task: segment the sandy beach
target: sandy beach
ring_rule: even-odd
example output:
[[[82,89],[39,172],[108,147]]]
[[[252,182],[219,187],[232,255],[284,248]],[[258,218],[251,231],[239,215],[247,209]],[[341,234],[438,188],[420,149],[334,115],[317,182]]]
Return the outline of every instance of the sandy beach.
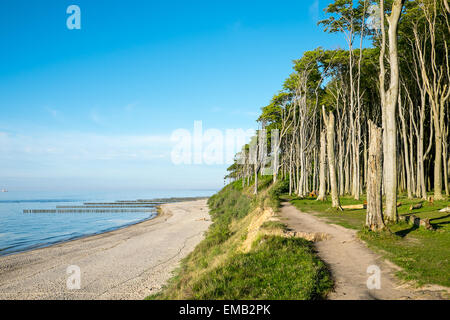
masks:
[[[142,299],[160,289],[172,275],[172,271],[179,265],[180,260],[193,250],[201,240],[210,223],[206,200],[192,201],[166,204],[162,206],[160,215],[153,219],[129,227],[44,248],[0,258],[0,299]],[[66,272],[69,266],[79,266],[81,273],[81,284],[80,289],[71,290],[67,289],[67,280],[72,276]]]

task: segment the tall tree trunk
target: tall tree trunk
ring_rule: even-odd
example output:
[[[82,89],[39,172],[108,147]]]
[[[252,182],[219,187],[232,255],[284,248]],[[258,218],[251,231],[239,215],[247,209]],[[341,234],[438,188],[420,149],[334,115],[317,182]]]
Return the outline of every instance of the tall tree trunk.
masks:
[[[424,124],[425,112],[423,112],[423,116],[421,116],[419,126],[419,135],[417,143],[418,144],[417,167],[418,183],[417,183],[419,190],[419,194],[425,201],[427,198],[427,192],[425,182],[425,167],[424,144]],[[425,107],[423,104],[423,111]]]
[[[442,192],[443,187],[442,170],[442,156],[443,158],[442,147],[443,142],[442,139],[442,132],[440,129],[436,129],[440,126],[438,121],[435,121],[435,152],[434,175],[434,199],[439,200],[443,200],[444,198]]]
[[[382,209],[382,193],[381,189],[382,179],[382,156],[381,158],[382,150],[382,129],[377,127],[369,120],[369,145],[368,168],[367,193],[367,203],[366,226],[373,231],[379,231],[386,228],[383,218]]]
[[[403,6],[404,0],[394,0],[392,7],[391,13],[387,18],[389,26],[388,34],[389,36],[389,48],[390,78],[389,89],[385,92],[385,75],[384,56],[386,44],[386,37],[384,25],[384,0],[380,0],[380,12],[382,35],[382,46],[380,56],[380,92],[384,117],[384,129],[385,137],[383,142],[387,145],[384,146],[384,186],[386,197],[386,210],[385,212],[386,220],[396,223],[398,221],[397,202],[397,138],[396,113],[399,90],[399,68],[398,59],[397,36],[398,24]]]
[[[365,34],[365,28],[366,22],[365,20],[368,1],[364,0],[363,5],[363,9],[361,22],[360,29],[360,36],[359,57],[358,62],[357,85],[356,96],[357,100],[357,104],[356,129],[354,145],[355,151],[355,161],[354,159],[355,170],[354,179],[355,199],[358,200],[360,199],[361,188],[361,184],[360,155],[361,131],[361,111],[362,107],[361,100],[361,66],[363,54],[363,42]]]
[[[450,195],[448,176],[448,147],[449,129],[449,125],[447,124],[444,129],[444,133],[443,146],[442,145],[443,151],[442,153],[443,157],[444,179],[445,190],[446,192],[446,196]]]
[[[368,147],[367,138],[367,134],[365,134],[364,137],[364,173],[363,178],[364,176],[363,182],[364,180],[364,186],[367,187],[367,177],[368,159]]]
[[[343,143],[342,141],[338,144],[340,144],[339,155],[339,193],[342,197],[343,196],[345,192],[345,188],[344,181],[345,183],[344,172],[344,150]]]
[[[319,176],[320,180],[319,192],[317,200],[322,201],[326,199],[325,191],[326,193],[326,133],[326,129],[323,129],[320,135],[320,172]]]
[[[335,161],[335,148],[334,144],[335,136],[335,118],[333,112],[329,111],[329,116],[327,116],[324,105],[323,108],[323,113],[324,121],[326,125],[327,135],[327,146],[328,162],[328,166],[330,174],[330,182],[332,202],[332,208],[341,208],[337,183]]]
[[[411,174],[410,172],[411,180],[411,186],[413,193],[414,191],[415,196],[417,196],[416,189],[417,189],[416,185],[416,181],[414,165],[414,137],[413,124],[412,113],[410,114],[409,125],[409,131],[410,141],[409,145],[410,149],[409,148],[410,162],[410,166]],[[411,104],[410,108],[413,107]]]
[[[444,6],[449,14],[450,14],[450,5],[449,5],[447,0],[443,0],[443,2]]]
[[[408,199],[412,199],[413,197],[412,193],[411,174],[409,158],[409,154],[408,141],[406,131],[406,123],[404,114],[403,109],[403,107],[400,95],[399,96],[399,111],[401,122],[401,132],[403,140],[404,152],[404,160],[406,175],[406,184],[408,196]]]
[[[254,174],[255,178],[254,187],[254,194],[256,195],[258,192],[258,166],[256,163],[254,166]]]

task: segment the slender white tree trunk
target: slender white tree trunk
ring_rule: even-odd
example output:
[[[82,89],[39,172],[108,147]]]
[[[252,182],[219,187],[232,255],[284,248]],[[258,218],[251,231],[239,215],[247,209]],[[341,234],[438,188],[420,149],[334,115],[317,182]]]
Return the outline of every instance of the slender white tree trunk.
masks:
[[[387,221],[395,223],[398,221],[397,205],[397,137],[396,114],[399,90],[399,68],[398,59],[397,36],[398,24],[403,6],[404,0],[394,0],[392,7],[391,13],[387,18],[389,26],[388,34],[389,36],[389,48],[390,78],[389,89],[385,92],[385,75],[384,58],[386,39],[384,25],[384,0],[380,0],[380,13],[382,33],[382,47],[380,57],[380,92],[382,100],[384,125],[384,188],[386,196],[386,208],[385,215]]]
[[[320,137],[320,168],[319,179],[320,179],[319,192],[317,200],[320,201],[324,201],[326,198],[326,162],[326,129],[325,129],[321,132]]]
[[[404,114],[403,110],[403,106],[401,103],[401,98],[399,94],[399,111],[401,122],[401,131],[403,140],[404,152],[404,157],[406,181],[408,197],[408,199],[412,199],[413,197],[412,193],[411,178],[411,174],[409,158],[409,154],[408,141],[406,131],[406,123]]]
[[[327,135],[327,146],[328,162],[328,166],[330,174],[330,181],[332,204],[332,208],[341,208],[340,203],[336,174],[335,157],[335,148],[334,144],[335,136],[335,118],[333,112],[330,111],[329,115],[327,116],[324,106],[323,107],[323,113],[324,121],[326,125]]]
[[[369,120],[369,144],[368,167],[367,194],[367,203],[366,226],[373,231],[379,231],[385,229],[382,211],[382,192],[381,188],[382,180],[382,148],[382,129],[377,127]]]

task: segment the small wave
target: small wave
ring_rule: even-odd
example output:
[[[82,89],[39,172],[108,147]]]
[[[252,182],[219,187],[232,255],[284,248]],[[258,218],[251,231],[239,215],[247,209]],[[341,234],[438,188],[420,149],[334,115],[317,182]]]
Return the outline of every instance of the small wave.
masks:
[[[111,219],[106,221],[116,224],[127,224],[132,223],[136,221],[139,221],[140,219]]]

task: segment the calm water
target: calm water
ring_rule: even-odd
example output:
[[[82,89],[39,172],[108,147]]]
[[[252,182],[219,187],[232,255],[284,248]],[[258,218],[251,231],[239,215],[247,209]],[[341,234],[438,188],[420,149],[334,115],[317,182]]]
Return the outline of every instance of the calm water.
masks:
[[[156,208],[152,208],[152,212],[100,213],[46,213],[24,214],[23,209],[54,209],[58,206],[74,206],[81,205],[85,202],[113,202],[120,200],[152,199],[159,198],[211,196],[215,191],[206,190],[186,191],[178,191],[122,192],[87,192],[83,193],[69,192],[14,192],[0,193],[0,256],[19,252],[81,237],[113,230],[153,218],[156,214]]]

